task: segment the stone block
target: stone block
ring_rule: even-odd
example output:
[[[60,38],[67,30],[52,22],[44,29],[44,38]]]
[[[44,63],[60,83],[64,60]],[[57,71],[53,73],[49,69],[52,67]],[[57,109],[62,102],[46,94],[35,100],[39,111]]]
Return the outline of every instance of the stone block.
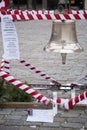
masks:
[[[84,126],[80,123],[70,123],[64,122],[66,123],[62,123],[61,126],[65,128],[74,128],[72,129],[76,128],[74,129],[79,129],[83,127]]]
[[[19,130],[19,128],[15,126],[0,126],[0,130]]]

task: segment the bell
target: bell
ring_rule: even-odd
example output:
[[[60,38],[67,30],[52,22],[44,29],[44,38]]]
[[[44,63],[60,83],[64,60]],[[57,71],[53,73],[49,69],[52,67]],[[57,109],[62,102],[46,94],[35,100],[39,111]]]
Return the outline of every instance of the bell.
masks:
[[[83,50],[80,46],[77,39],[76,34],[75,25],[75,21],[71,20],[65,20],[67,21],[63,20],[62,21],[60,20],[55,20],[54,22],[53,20],[52,28],[52,32],[50,40],[46,47],[44,49],[45,51],[52,52],[57,52],[61,53],[62,58],[62,62],[64,65],[66,61],[66,57],[67,53],[71,53],[78,52],[84,51]]]

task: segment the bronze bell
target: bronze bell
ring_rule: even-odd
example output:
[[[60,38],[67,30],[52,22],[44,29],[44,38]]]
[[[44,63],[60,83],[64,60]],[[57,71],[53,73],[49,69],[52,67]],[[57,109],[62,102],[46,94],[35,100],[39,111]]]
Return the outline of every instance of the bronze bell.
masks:
[[[61,53],[62,58],[62,62],[64,65],[66,61],[66,57],[67,53],[71,53],[84,51],[83,50],[81,46],[80,48],[80,46],[77,39],[76,34],[75,25],[75,21],[71,20],[65,20],[67,21],[63,20],[62,21],[60,20],[55,20],[54,22],[53,20],[52,28],[52,32],[50,40],[46,47],[43,49],[49,52],[57,52]]]

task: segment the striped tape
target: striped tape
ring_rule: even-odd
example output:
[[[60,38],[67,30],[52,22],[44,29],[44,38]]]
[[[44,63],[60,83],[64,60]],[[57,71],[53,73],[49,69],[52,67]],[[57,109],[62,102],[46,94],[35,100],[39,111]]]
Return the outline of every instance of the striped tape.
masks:
[[[6,73],[10,73],[10,65],[9,61],[7,61],[3,59],[2,58],[0,69],[1,70],[5,71]]]
[[[39,92],[31,88],[27,85],[26,85],[22,82],[18,80],[9,74],[5,72],[2,70],[0,70],[0,77],[4,79],[9,83],[14,85],[18,88],[22,90],[27,93],[33,97],[37,100],[38,100],[43,103],[47,105],[47,104],[52,103],[53,103],[53,100],[48,98]],[[73,106],[81,101],[85,99],[87,99],[87,91],[85,91],[85,92],[77,96],[74,97],[76,98],[70,99],[64,99],[58,98],[56,101],[56,103],[60,105],[62,108],[69,109],[73,109]]]
[[[61,84],[53,78],[45,73],[46,72],[42,72],[39,68],[38,70],[35,66],[33,66],[29,63],[28,63],[24,60],[20,60],[20,64],[21,63],[25,66],[36,74],[37,74],[45,79],[49,81],[53,84],[55,84],[59,86],[61,86]],[[1,68],[0,66],[1,70],[3,70],[8,73],[10,73],[10,69],[9,65],[10,67],[10,62],[6,60],[3,59],[1,63]]]
[[[19,20],[17,21],[26,20],[84,20],[82,19],[86,20],[87,18],[87,11],[82,11],[70,13],[65,14],[61,14],[55,13],[57,14],[50,12],[52,13],[47,12],[49,13],[35,13],[27,11],[23,11],[19,10],[20,11],[12,10],[11,12],[9,11],[5,12],[7,11],[2,11],[1,10],[0,15],[8,15],[6,14],[10,15],[11,19],[14,20]]]
[[[20,60],[20,63],[24,64],[24,66],[25,66],[29,69],[33,71],[35,73],[44,78],[52,83],[60,86],[61,84],[51,77],[45,73],[33,66],[29,63],[28,63],[24,60]]]
[[[74,105],[75,105],[81,101],[85,100],[86,98],[87,100],[87,91],[84,92],[80,94],[81,95],[76,96],[73,98],[68,100],[68,101],[64,103],[64,108],[69,109],[73,109]]]
[[[46,97],[42,94],[35,90],[31,88],[29,87],[31,86],[26,85],[22,82],[18,80],[9,74],[5,72],[2,70],[0,70],[0,77],[4,79],[9,83],[14,85],[18,88],[22,90],[30,95],[41,102],[45,104],[49,104],[52,100]]]
[[[7,9],[5,12],[8,14],[18,14],[22,13],[33,14],[54,14],[58,13],[56,9],[56,11],[52,10],[23,10],[11,9]],[[87,12],[87,10],[75,10],[69,9],[67,12],[67,14],[86,14]]]

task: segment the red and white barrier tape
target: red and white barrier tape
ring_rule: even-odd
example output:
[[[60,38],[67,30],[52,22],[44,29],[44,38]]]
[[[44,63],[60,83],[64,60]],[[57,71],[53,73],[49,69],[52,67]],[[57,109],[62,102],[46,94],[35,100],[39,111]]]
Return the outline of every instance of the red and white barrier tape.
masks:
[[[31,88],[27,85],[26,85],[12,76],[11,75],[7,73],[2,70],[0,70],[0,77],[4,79],[9,83],[14,85],[25,92],[29,94],[36,99],[45,104],[49,104],[51,101],[52,100],[48,98],[43,95],[37,91]]]
[[[6,73],[10,73],[10,66],[9,61],[7,61],[3,59],[2,58],[0,69],[6,72]]]
[[[59,83],[54,79],[49,76],[45,73],[33,66],[29,63],[28,63],[24,60],[20,60],[20,63],[24,64],[27,68],[33,71],[37,74],[41,76],[42,77],[43,77],[47,80],[54,84],[59,84],[60,86],[60,83]]]
[[[7,83],[10,83],[16,86],[21,89],[25,92],[29,94],[38,100],[42,102],[42,99],[41,101],[40,98],[41,98],[45,99],[43,95],[39,93],[35,90],[32,89],[31,90],[29,86],[25,85],[21,82],[12,76],[8,75],[11,73],[7,73],[10,71],[8,65],[9,67],[10,62],[3,59],[0,67],[0,77],[1,77],[7,81]],[[33,68],[35,68],[35,72],[37,71],[41,74],[42,72],[43,76],[47,77],[47,75],[39,70],[40,71],[36,70],[36,68],[34,67],[31,67],[31,65],[27,64],[25,60],[21,60],[20,63],[24,63],[25,65],[25,66],[29,67],[29,65],[31,70],[33,70]],[[58,98],[57,101],[58,104],[63,104],[65,100],[63,98],[63,100],[60,98]],[[50,79],[52,82],[56,82],[56,80],[55,80],[50,77]],[[6,70],[6,72],[4,68],[8,69]],[[44,101],[43,101],[44,104],[46,102]],[[51,98],[50,101],[52,101]],[[47,100],[49,101],[48,98]]]
[[[68,110],[73,109],[74,106],[84,100],[87,100],[87,91],[86,91],[82,93],[77,96],[73,97],[75,98],[67,99],[57,98],[56,102],[62,107],[60,108],[64,108]]]
[[[9,14],[12,20],[20,20],[18,21],[25,20],[86,20],[87,18],[87,13],[83,13],[69,14],[53,14],[55,13],[46,14],[40,13],[42,14],[37,14],[33,13],[35,14],[31,13],[31,14],[24,12],[20,11],[20,12],[21,13],[17,14],[12,13],[14,14]],[[0,16],[1,15],[2,16],[3,15],[7,15],[7,12],[1,12]]]
[[[39,69],[38,69],[34,66],[29,63],[28,63],[24,60],[20,60],[19,62],[23,64],[25,66],[36,74],[37,74],[42,77],[49,81],[53,84],[61,86],[62,90],[64,86],[65,88],[68,87],[72,87],[73,88],[77,86],[83,86],[84,88],[84,83],[86,87],[87,85],[86,86],[87,82],[87,75],[82,78],[76,82],[68,84],[69,85],[62,85],[56,80],[50,76],[48,75],[44,72],[43,72]],[[3,59],[1,65],[1,70],[4,70],[5,72],[10,73],[10,62],[6,60]]]
[[[29,63],[28,63],[24,60],[20,60],[20,63],[24,64],[24,66],[25,66],[29,69],[33,71],[37,74],[49,81],[54,84],[61,85],[60,83],[59,83],[54,79],[45,73],[33,66]],[[10,67],[10,62],[3,59],[2,62],[1,66],[1,70],[3,70],[8,73],[10,73],[10,69],[9,65]]]
[[[12,14],[14,15],[10,15],[12,20],[20,20],[18,21],[23,20],[86,20],[87,18],[87,14],[24,14],[22,13],[18,15]]]
[[[11,10],[12,9],[7,9],[6,12],[8,14],[18,14],[22,13],[31,14],[55,14],[57,13],[53,10],[19,10],[15,9]],[[70,10],[72,9],[68,10],[67,14],[87,14],[87,10]],[[3,11],[2,10],[2,12],[3,12]],[[59,13],[58,12],[58,14],[59,14]]]
[[[29,94],[36,99],[45,104],[48,104],[53,102],[53,100],[46,97],[37,91],[31,88],[27,85],[26,85],[9,74],[5,72],[2,70],[0,70],[0,77],[4,79],[9,83],[13,84],[14,85],[25,92]],[[73,106],[81,101],[85,99],[87,99],[87,91],[83,92],[85,93],[79,94],[81,95],[74,97],[76,98],[71,99],[67,100],[69,99],[64,99],[58,98],[56,102],[60,105],[66,109],[73,109]]]
[[[80,95],[74,97],[76,98],[73,98],[64,103],[64,108],[69,109],[73,109],[73,106],[83,100],[87,99],[87,91],[85,91],[85,92],[80,94]]]
[[[15,9],[11,10],[12,9],[7,9],[6,13],[9,14],[18,14],[22,13],[31,14],[54,14],[55,13],[54,10],[19,10]]]

